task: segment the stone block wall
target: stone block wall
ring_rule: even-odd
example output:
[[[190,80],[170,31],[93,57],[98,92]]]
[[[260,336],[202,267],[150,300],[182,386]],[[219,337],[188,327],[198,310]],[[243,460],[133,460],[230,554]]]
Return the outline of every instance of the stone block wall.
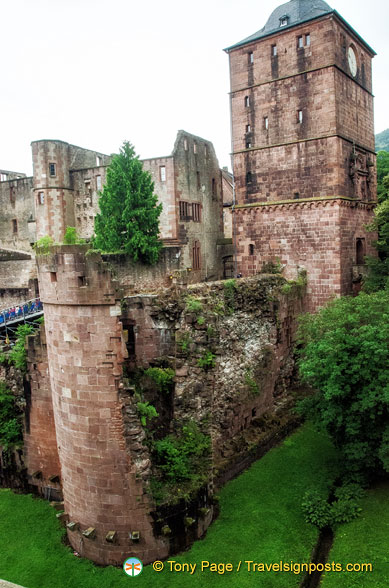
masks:
[[[18,250],[31,251],[31,243],[35,242],[35,221],[33,191],[33,177],[23,177],[18,179],[13,179],[8,181],[0,182],[0,247],[8,249]]]
[[[322,306],[333,296],[352,294],[352,266],[356,261],[356,239],[364,238],[366,255],[376,255],[372,243],[376,236],[372,233],[367,232],[365,226],[371,217],[371,205],[341,200],[324,200],[320,202],[291,203],[269,206],[257,206],[236,209],[237,223],[236,242],[237,246],[238,271],[244,275],[252,275],[261,270],[264,263],[280,261],[285,267],[285,276],[291,279],[296,279],[299,269],[306,269],[308,278],[308,309],[312,311]]]

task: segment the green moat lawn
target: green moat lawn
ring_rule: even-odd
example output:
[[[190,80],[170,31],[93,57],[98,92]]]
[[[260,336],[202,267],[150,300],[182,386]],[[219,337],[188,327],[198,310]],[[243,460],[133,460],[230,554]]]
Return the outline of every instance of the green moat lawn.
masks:
[[[0,577],[30,588],[122,588],[132,582],[142,588],[157,587],[244,587],[249,586],[298,588],[303,576],[289,572],[248,572],[246,561],[270,563],[283,562],[308,562],[318,536],[317,530],[304,522],[300,507],[302,497],[308,488],[329,485],[334,475],[333,466],[334,451],[326,437],[305,426],[267,454],[247,471],[224,487],[220,493],[220,515],[210,528],[205,538],[195,543],[189,551],[169,559],[181,563],[198,564],[194,574],[166,571],[157,573],[148,565],[137,578],[129,579],[121,569],[96,567],[88,561],[77,558],[61,541],[63,530],[48,503],[30,496],[17,495],[8,490],[0,490]],[[329,561],[373,562],[374,573],[341,575],[329,572],[323,581],[324,588],[357,586],[370,587],[387,586],[389,574],[388,551],[389,542],[388,523],[389,509],[388,500],[389,486],[370,492],[364,503],[363,517],[339,529]],[[198,569],[203,560],[216,563],[231,562],[235,569],[222,575]],[[239,572],[235,571],[241,559],[243,563]]]

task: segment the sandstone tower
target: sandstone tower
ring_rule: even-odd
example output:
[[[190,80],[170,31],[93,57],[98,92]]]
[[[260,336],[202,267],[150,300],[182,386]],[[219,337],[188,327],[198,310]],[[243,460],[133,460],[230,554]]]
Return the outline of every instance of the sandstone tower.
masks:
[[[236,198],[234,229],[238,272],[245,276],[259,271],[266,262],[279,260],[284,264],[286,277],[295,277],[300,267],[308,271],[311,310],[321,306],[332,296],[350,294],[363,273],[364,255],[373,253],[371,245],[374,236],[366,231],[365,226],[371,219],[376,197],[376,184],[371,61],[375,53],[338,13],[322,0],[292,0],[273,11],[264,28],[226,50],[230,59],[233,169],[235,178]]]

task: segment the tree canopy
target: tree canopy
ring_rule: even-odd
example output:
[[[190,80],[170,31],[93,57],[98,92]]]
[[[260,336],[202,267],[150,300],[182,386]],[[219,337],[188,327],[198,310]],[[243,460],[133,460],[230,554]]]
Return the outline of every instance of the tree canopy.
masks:
[[[113,156],[111,163],[107,170],[106,182],[99,200],[100,213],[95,217],[95,229],[94,246],[106,252],[124,252],[128,254],[136,261],[152,264],[157,262],[162,244],[159,239],[159,217],[163,208],[154,192],[154,184],[150,173],[144,170],[141,162],[136,154],[133,145],[125,141],[118,154]]]
[[[388,198],[389,188],[389,151],[379,151],[377,155],[377,193],[378,201],[381,202]]]
[[[301,412],[325,429],[330,435],[341,453],[343,466],[349,477],[367,476],[383,470],[389,471],[389,291],[382,291],[370,295],[363,293],[354,298],[346,297],[333,301],[316,315],[303,315],[299,329],[298,338],[301,346],[298,363],[301,378],[315,389],[315,394],[300,403]]]

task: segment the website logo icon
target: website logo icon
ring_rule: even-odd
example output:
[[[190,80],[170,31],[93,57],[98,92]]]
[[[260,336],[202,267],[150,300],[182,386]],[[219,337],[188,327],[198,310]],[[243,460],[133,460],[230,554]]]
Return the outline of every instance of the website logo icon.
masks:
[[[138,558],[131,557],[126,560],[123,565],[123,569],[126,574],[127,575],[131,577],[137,576],[138,575],[142,572],[143,568],[143,564],[142,564],[141,560],[137,559]]]

